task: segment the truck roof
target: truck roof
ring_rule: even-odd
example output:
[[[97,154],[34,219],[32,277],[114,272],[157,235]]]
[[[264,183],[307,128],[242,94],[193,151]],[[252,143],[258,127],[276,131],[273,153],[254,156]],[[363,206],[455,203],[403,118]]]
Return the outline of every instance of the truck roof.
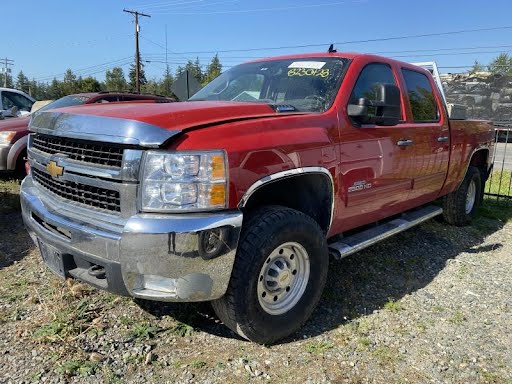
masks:
[[[413,67],[426,73],[431,73],[429,71],[423,68],[407,62],[397,60],[382,56],[366,53],[342,52],[317,52],[315,53],[308,53],[288,55],[276,56],[269,57],[248,61],[249,63],[258,62],[278,60],[300,59],[315,58],[343,58],[352,60],[358,58],[374,59],[377,61],[381,61],[391,63],[396,63],[401,66],[406,67]]]

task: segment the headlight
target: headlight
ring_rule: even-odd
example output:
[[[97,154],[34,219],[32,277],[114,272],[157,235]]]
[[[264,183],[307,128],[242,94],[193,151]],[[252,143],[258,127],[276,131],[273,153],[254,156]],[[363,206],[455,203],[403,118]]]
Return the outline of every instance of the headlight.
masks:
[[[10,144],[16,133],[15,131],[2,131],[4,132],[0,132],[0,145],[6,145]]]
[[[154,151],[147,151],[145,158],[141,186],[141,207],[143,211],[150,212],[196,211],[225,208],[227,199],[227,176],[226,157],[224,151],[178,151],[174,152]]]

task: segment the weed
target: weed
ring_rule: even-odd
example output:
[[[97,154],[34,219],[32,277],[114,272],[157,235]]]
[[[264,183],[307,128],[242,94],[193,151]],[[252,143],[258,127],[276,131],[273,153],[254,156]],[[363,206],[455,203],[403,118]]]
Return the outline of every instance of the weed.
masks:
[[[220,370],[224,370],[226,368],[226,364],[222,362],[218,362],[216,365],[216,369]]]
[[[383,365],[388,365],[394,363],[396,359],[397,354],[390,347],[384,346],[379,346],[371,352],[372,355],[379,360],[379,362]]]
[[[181,322],[177,322],[177,324],[170,328],[167,332],[180,337],[186,337],[191,336],[194,332],[194,328],[191,326],[187,324]]]
[[[97,364],[92,362],[86,361],[72,360],[65,362],[59,367],[55,370],[59,373],[69,377],[78,375],[83,376],[87,376],[92,375],[96,372]]]
[[[459,324],[463,323],[466,319],[463,313],[459,310],[458,309],[455,313],[455,314],[448,320],[454,324]]]
[[[402,304],[401,306],[400,302],[396,301],[392,298],[388,298],[388,300],[384,305],[384,309],[388,310],[392,312],[397,312],[401,310],[402,310]]]
[[[133,326],[129,333],[129,336],[137,340],[148,340],[154,338],[161,330],[161,328],[157,326],[146,323],[138,323]]]
[[[332,343],[327,342],[323,341],[319,341],[317,342],[310,342],[305,345],[305,351],[312,354],[322,354],[331,349],[334,347]]]
[[[357,339],[358,344],[357,349],[358,351],[362,351],[367,350],[371,343],[370,339],[366,337],[361,337]]]
[[[207,364],[206,362],[199,360],[193,360],[190,364],[190,366],[194,369],[200,369],[206,366]]]

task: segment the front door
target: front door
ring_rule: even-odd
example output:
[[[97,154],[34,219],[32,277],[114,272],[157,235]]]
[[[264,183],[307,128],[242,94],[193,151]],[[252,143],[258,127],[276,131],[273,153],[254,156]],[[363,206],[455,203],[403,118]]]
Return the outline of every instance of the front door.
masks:
[[[345,206],[343,216],[345,221],[338,230],[345,230],[401,212],[411,192],[413,177],[414,146],[409,145],[409,132],[403,124],[405,120],[405,114],[402,110],[403,121],[395,126],[362,125],[352,121],[342,126],[340,150],[342,188],[341,195]],[[389,64],[375,62],[366,65],[361,71],[356,81],[351,94],[349,104],[356,104],[361,97],[370,100],[376,100],[377,95],[375,91],[377,84],[392,84],[397,85],[396,75]]]

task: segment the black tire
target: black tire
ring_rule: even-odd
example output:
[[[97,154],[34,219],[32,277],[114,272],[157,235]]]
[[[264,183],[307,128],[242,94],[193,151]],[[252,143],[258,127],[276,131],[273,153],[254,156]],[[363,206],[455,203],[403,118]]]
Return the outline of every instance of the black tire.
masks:
[[[470,166],[461,185],[454,191],[444,197],[443,204],[443,218],[450,224],[458,226],[462,226],[470,224],[480,205],[483,191],[482,184],[482,177],[479,169],[473,166]],[[466,206],[469,191],[471,183],[473,183],[475,190],[475,195],[474,202],[471,208]]]
[[[23,151],[18,157],[16,161],[16,167],[15,165],[14,175],[17,179],[22,180],[26,175],[26,171],[25,164],[27,155],[26,151]]]
[[[280,206],[267,206],[256,211],[245,221],[230,282],[226,294],[221,298],[211,303],[218,317],[232,330],[248,340],[263,344],[270,344],[295,332],[309,318],[319,301],[326,281],[328,268],[328,251],[325,236],[317,223],[310,217],[298,211]],[[269,271],[268,266],[271,254],[281,253],[280,247],[292,242],[300,244],[307,253],[309,268],[309,278],[301,281],[307,281],[303,293],[296,296],[298,301],[283,314],[271,314],[261,305],[258,291],[262,286],[263,270]],[[287,293],[282,293],[285,298]]]

